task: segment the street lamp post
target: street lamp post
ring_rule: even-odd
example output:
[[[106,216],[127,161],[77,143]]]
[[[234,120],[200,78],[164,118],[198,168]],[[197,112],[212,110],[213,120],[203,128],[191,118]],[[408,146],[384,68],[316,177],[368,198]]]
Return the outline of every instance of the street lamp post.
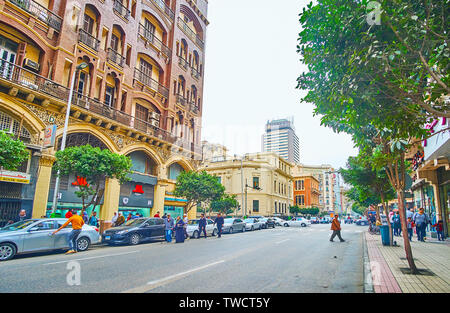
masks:
[[[77,66],[72,76],[69,94],[66,113],[64,126],[62,139],[61,142],[61,146],[60,151],[63,151],[65,149],[67,133],[68,125],[69,121],[71,104],[73,95],[73,92],[75,81],[76,76],[79,71],[87,67],[89,65],[83,62]],[[58,170],[56,178],[54,191],[53,198],[52,209],[52,213],[55,213],[57,206],[59,186],[60,177],[59,179],[60,171]]]

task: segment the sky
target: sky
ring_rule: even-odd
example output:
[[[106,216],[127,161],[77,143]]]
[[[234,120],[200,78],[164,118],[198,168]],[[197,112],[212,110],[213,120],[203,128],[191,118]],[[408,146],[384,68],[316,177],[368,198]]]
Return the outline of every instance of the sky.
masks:
[[[320,116],[313,116],[313,105],[299,101],[307,92],[296,89],[296,78],[307,68],[300,61],[300,57],[296,51],[297,40],[300,27],[298,15],[309,1],[301,0],[209,0],[208,17],[210,24],[207,29],[205,56],[204,92],[202,126],[202,140],[225,145],[229,150],[230,156],[261,151],[261,139],[266,121],[293,116],[296,133],[300,142],[300,163],[311,165],[331,164],[334,168],[345,167],[347,158],[357,154],[350,137],[345,134],[336,134],[329,128],[320,125]]]

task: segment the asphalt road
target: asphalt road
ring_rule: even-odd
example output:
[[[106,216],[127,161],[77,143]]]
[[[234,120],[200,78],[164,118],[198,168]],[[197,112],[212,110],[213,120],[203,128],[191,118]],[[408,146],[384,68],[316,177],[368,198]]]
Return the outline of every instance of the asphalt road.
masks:
[[[0,292],[173,292],[177,293],[190,292],[220,293],[225,292],[247,293],[334,292],[363,292],[363,247],[362,234],[366,227],[342,224],[345,242],[329,242],[330,224],[312,225],[306,228],[280,227],[273,229],[224,235],[220,238],[213,237],[189,240],[178,244],[158,241],[134,246],[121,246],[117,247],[101,246],[93,247],[87,252],[68,255],[56,252],[19,256],[15,259],[0,263]]]

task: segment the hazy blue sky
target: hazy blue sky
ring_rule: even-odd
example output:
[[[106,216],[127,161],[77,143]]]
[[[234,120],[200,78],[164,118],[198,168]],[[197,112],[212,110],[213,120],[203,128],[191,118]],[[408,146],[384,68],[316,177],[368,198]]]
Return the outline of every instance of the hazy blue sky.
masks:
[[[311,104],[300,103],[300,99],[305,92],[295,89],[296,79],[305,68],[300,62],[296,49],[297,36],[300,31],[298,16],[302,8],[310,1],[300,0],[210,0],[208,16],[210,23],[207,30],[202,140],[223,144],[229,148],[231,154],[241,154],[261,151],[261,138],[266,120],[293,116],[297,135],[300,141],[300,162],[313,165],[330,164],[337,168],[344,166],[348,156],[357,154],[350,137],[344,134],[335,134],[331,129],[321,126],[319,117],[313,117],[313,108]]]

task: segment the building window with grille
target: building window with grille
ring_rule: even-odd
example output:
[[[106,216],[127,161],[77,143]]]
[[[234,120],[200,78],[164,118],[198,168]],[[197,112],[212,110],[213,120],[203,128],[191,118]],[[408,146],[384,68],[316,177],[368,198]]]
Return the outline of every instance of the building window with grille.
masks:
[[[297,195],[295,198],[296,205],[301,206],[305,205],[304,204],[304,195]]]
[[[259,200],[253,200],[253,212],[259,212]]]
[[[253,177],[253,188],[259,188],[259,177]]]

